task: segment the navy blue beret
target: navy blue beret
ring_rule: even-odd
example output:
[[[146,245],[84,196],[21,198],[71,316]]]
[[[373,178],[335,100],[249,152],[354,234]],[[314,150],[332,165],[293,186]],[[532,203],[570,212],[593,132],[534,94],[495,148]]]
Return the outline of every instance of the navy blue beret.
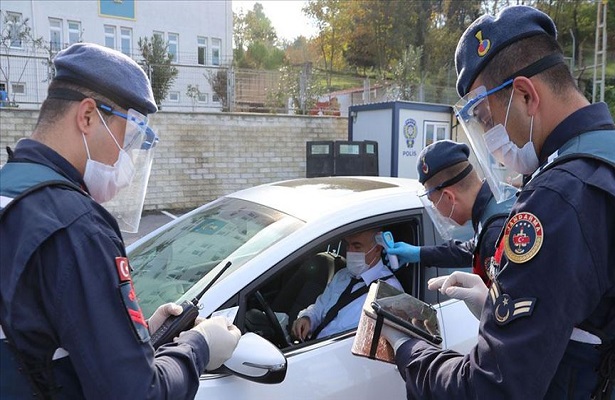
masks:
[[[58,53],[53,61],[55,66],[56,72],[54,79],[79,85],[94,91],[110,99],[125,109],[134,109],[144,115],[155,113],[157,109],[149,79],[143,70],[134,60],[120,52],[92,43],[76,43]]]
[[[423,149],[419,155],[417,165],[417,169],[420,183],[423,184],[436,174],[444,169],[464,161],[468,161],[470,150],[468,146],[463,143],[459,143],[449,140],[441,140],[431,144]]]
[[[458,43],[455,54],[455,62],[457,73],[457,91],[460,97],[465,97],[477,77],[494,55],[512,43],[521,39],[540,34],[547,34],[557,38],[556,26],[549,16],[533,7],[527,6],[512,6],[504,8],[496,17],[489,15],[482,15],[470,25],[463,34]]]

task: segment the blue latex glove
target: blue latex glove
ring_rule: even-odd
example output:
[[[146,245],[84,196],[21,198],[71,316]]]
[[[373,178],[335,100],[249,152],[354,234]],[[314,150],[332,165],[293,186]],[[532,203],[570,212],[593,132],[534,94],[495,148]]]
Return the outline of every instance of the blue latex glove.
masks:
[[[415,263],[420,261],[420,247],[405,243],[406,242],[395,242],[393,247],[387,249],[387,253],[391,255],[397,255],[399,260],[401,264],[408,263]]]

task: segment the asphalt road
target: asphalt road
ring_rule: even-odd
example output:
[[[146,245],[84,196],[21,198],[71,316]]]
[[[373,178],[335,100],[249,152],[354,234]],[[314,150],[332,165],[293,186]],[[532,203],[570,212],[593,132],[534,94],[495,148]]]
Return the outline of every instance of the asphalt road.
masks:
[[[126,246],[127,246],[142,237],[159,227],[173,220],[173,214],[165,211],[158,211],[154,212],[149,212],[145,213],[142,217],[139,225],[139,229],[137,233],[122,233],[124,240]]]

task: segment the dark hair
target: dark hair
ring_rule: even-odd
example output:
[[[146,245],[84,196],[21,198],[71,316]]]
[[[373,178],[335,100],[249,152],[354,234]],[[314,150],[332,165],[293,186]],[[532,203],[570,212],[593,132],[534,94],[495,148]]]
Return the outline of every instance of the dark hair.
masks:
[[[556,53],[563,54],[561,47],[554,37],[546,34],[540,34],[515,42],[496,54],[481,73],[482,82],[488,89],[500,85],[509,77],[523,68],[550,54]],[[560,96],[567,93],[572,89],[579,91],[567,64],[561,63],[535,75],[549,86],[555,95]],[[494,94],[499,99],[508,101],[510,86],[504,90],[499,91]]]
[[[42,103],[37,122],[36,128],[44,128],[53,124],[59,120],[66,112],[71,105],[76,102],[73,100],[68,100],[53,98],[48,98]],[[81,93],[87,97],[90,97],[116,109],[119,108],[116,104],[105,97],[91,90],[75,84],[57,80],[53,80],[49,85],[48,92],[57,89],[70,89]],[[107,114],[101,112],[103,119]]]

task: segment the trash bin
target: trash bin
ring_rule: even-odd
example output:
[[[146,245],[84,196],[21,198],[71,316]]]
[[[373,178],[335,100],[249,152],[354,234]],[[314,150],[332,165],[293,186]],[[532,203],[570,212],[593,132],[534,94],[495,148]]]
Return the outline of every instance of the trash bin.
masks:
[[[334,173],[334,162],[333,141],[308,141],[306,144],[306,178],[317,177],[332,176]]]
[[[360,142],[344,141],[335,141],[335,165],[334,176],[360,176],[364,174],[364,158],[361,151],[362,143]]]

